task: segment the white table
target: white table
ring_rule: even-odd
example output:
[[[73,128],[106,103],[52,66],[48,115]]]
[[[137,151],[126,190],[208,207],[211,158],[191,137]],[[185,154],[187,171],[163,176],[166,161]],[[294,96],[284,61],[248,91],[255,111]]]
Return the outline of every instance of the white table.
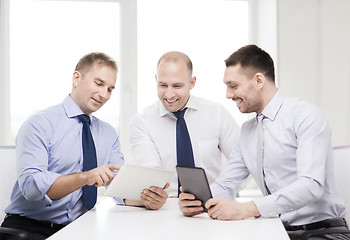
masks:
[[[202,239],[200,240],[213,239],[217,240],[224,239],[237,239],[241,240],[250,239],[255,240],[259,239],[280,240],[289,239],[289,238],[281,222],[278,218],[273,218],[267,219],[261,218],[255,219],[255,218],[238,221],[220,221],[211,219],[207,214],[203,214],[193,217],[184,217],[181,213],[177,204],[178,199],[168,199],[166,204],[159,210],[153,211],[138,207],[117,206],[112,198],[107,198],[97,204],[96,207],[73,222],[49,238],[51,240],[60,239],[114,239],[118,240],[125,239],[165,239],[163,240],[174,239],[178,240],[185,239]]]

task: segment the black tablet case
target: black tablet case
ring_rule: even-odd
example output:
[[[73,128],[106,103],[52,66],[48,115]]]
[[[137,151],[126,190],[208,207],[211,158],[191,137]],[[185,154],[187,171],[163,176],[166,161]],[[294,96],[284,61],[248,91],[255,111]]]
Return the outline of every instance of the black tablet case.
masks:
[[[208,199],[212,198],[212,196],[209,185],[207,177],[204,169],[203,168],[195,167],[187,167],[177,166],[176,168],[180,183],[182,187],[183,192],[188,193],[192,193],[196,198],[197,199],[201,201],[204,208],[204,205]]]

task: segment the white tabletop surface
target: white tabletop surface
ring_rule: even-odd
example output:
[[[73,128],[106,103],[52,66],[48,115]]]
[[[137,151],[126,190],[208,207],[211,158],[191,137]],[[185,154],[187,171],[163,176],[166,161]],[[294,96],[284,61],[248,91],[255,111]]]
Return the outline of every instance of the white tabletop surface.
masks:
[[[166,239],[175,239],[179,240],[184,239],[199,239],[203,240],[208,239],[237,239],[241,240],[250,239],[255,240],[259,239],[280,240],[289,239],[289,238],[281,222],[278,218],[271,218],[267,219],[261,218],[255,218],[238,221],[220,221],[211,219],[206,213],[193,217],[184,217],[181,213],[177,204],[178,199],[168,199],[166,204],[159,210],[153,211],[138,207],[117,206],[112,198],[107,198],[97,204],[96,207],[73,222],[49,238],[50,240],[59,239],[114,239],[118,240],[123,239]]]

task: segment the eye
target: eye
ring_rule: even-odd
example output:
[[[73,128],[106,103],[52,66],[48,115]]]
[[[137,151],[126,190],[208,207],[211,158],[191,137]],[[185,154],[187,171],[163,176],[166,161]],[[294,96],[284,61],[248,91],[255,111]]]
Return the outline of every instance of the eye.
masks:
[[[102,82],[96,81],[95,80],[95,84],[98,86],[102,86],[103,85]]]
[[[158,84],[158,86],[163,88],[168,86],[165,84],[160,84],[162,83]]]
[[[178,89],[182,87],[182,85],[173,85],[175,86],[173,87]]]

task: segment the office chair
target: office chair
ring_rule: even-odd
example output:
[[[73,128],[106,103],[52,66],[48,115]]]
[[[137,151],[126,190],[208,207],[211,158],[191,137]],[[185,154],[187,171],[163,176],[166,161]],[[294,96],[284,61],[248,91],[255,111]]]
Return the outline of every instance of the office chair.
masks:
[[[14,146],[0,146],[0,162],[2,167],[0,169],[0,181],[1,185],[0,187],[1,191],[0,198],[0,225],[5,217],[4,209],[9,205],[12,189],[17,178],[16,165],[16,150]],[[4,227],[0,227],[0,240],[5,234],[9,234],[17,237],[17,239],[26,240],[30,238],[27,232],[22,230],[11,228]]]
[[[336,186],[337,189],[339,194],[343,200],[345,204],[346,208],[346,220],[349,225],[350,221],[350,193],[349,189],[350,177],[349,171],[350,167],[350,145],[345,145],[341,146],[337,146],[333,148],[334,160],[334,171]]]

